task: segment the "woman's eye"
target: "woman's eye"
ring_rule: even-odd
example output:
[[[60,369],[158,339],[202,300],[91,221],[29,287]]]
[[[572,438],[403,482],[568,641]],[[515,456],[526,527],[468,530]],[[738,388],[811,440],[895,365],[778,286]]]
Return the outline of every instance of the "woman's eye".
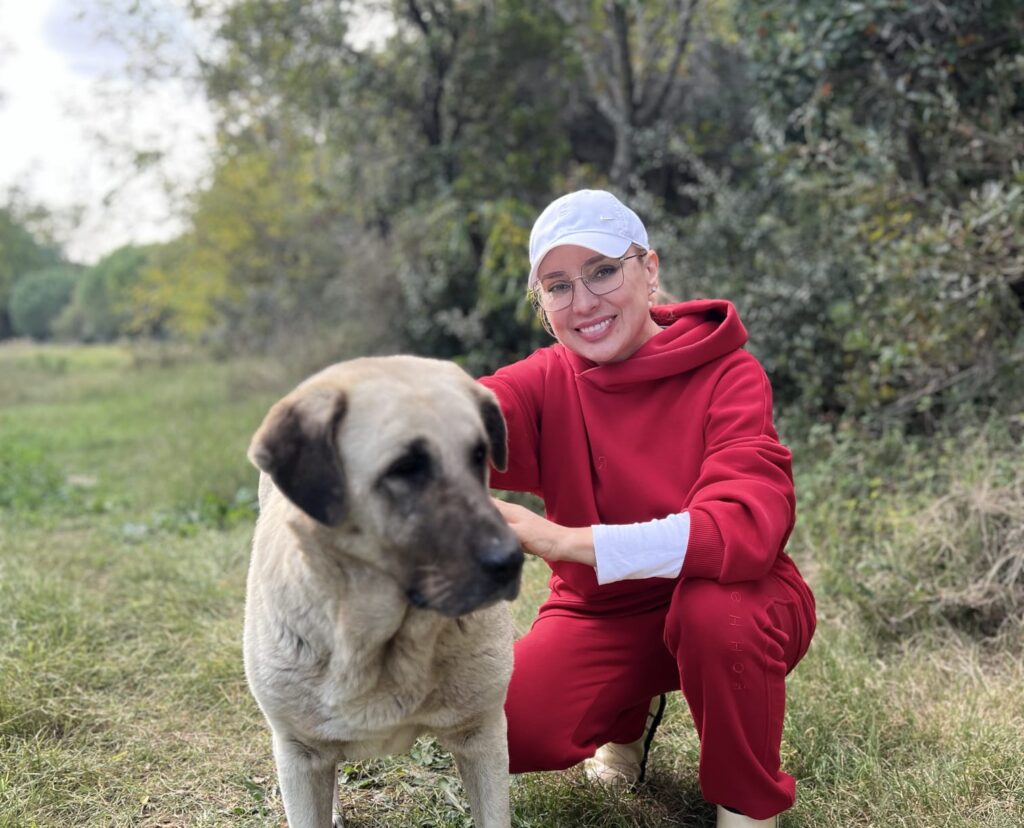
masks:
[[[599,281],[610,278],[615,273],[617,268],[611,265],[604,265],[597,268],[589,278],[590,281]]]
[[[570,283],[566,281],[561,282],[550,283],[545,287],[546,293],[557,295],[565,292],[570,289]]]

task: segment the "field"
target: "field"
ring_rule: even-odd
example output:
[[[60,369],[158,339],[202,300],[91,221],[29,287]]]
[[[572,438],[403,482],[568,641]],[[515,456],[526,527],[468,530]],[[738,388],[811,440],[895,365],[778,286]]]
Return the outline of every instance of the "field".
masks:
[[[240,644],[245,573],[254,512],[255,473],[243,456],[249,439],[269,404],[300,378],[272,365],[210,362],[185,352],[14,344],[0,348],[0,828],[43,826],[275,826],[284,823],[265,725],[244,684]],[[842,494],[862,470],[796,447],[802,516],[790,548],[819,594],[819,629],[809,654],[791,678],[783,765],[798,778],[798,805],[782,820],[785,826],[1019,826],[1024,824],[1024,669],[1020,625],[1004,624],[997,635],[977,636],[967,623],[907,623],[904,635],[873,621],[856,584],[872,586],[878,607],[890,600],[883,588],[906,577],[885,555],[899,556],[899,534],[880,529],[879,490],[891,516],[922,514],[921,489],[905,496],[897,482],[866,485],[863,502]],[[651,782],[636,792],[614,797],[590,785],[576,772],[524,776],[513,781],[514,826],[710,826],[714,819],[696,784],[697,743],[682,699],[673,699],[652,755]],[[430,740],[422,740],[410,756],[343,767],[340,790],[352,826],[469,826],[465,802],[450,758]],[[545,569],[531,561],[523,595],[513,606],[518,626],[524,630],[544,592]],[[1010,469],[1020,456],[983,466],[1021,497],[1021,476]],[[842,557],[868,564],[843,570]],[[950,461],[971,468],[971,457]]]

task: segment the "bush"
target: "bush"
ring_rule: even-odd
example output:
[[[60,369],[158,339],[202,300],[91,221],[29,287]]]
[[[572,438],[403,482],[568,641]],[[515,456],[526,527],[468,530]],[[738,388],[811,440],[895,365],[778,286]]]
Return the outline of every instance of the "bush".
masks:
[[[71,302],[67,305],[54,325],[54,332],[57,336],[88,342],[110,341],[126,333],[130,317],[130,292],[140,280],[142,272],[148,262],[147,249],[127,245],[111,253],[83,273],[76,283]]]
[[[687,296],[716,295],[734,300],[751,335],[751,347],[766,366],[782,408],[798,407],[810,420],[847,414],[860,419],[900,423],[912,431],[928,431],[964,405],[986,404],[1007,414],[1020,409],[1024,335],[1024,251],[1017,239],[1024,216],[1024,182],[992,183],[968,195],[957,207],[946,207],[905,192],[891,171],[872,176],[850,171],[843,175],[841,193],[833,190],[839,173],[828,175],[788,159],[778,179],[767,169],[757,178],[740,185],[721,184],[711,193],[708,208],[680,223],[679,241],[667,250],[665,281],[669,289]]]
[[[23,274],[37,270],[58,265],[62,257],[57,247],[49,243],[37,230],[40,223],[44,223],[47,215],[45,210],[18,203],[15,190],[7,192],[6,204],[0,205],[0,339],[12,335],[10,316],[10,300],[14,285]]]
[[[28,336],[37,339],[47,339],[53,334],[52,325],[70,300],[76,283],[77,273],[75,269],[67,267],[55,267],[29,273],[18,280],[12,293],[10,311],[13,328],[16,334]]]
[[[528,235],[536,211],[518,199],[508,198],[468,205],[447,197],[435,200],[428,209],[407,212],[398,224],[395,235],[399,277],[405,308],[403,331],[405,341],[419,353],[460,360],[472,374],[486,373],[551,341],[540,327],[526,298],[526,275],[528,271]]]

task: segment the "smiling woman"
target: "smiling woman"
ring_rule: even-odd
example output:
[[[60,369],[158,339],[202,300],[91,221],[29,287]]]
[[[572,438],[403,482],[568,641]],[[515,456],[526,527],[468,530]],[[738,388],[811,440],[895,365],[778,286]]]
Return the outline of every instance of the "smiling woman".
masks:
[[[608,192],[583,190],[558,198],[538,217],[530,237],[530,291],[558,343],[481,380],[496,393],[508,423],[508,469],[494,472],[494,487],[536,493],[545,500],[545,519],[511,503],[499,507],[523,547],[552,566],[551,592],[530,632],[517,642],[507,705],[512,772],[561,769],[583,762],[588,774],[601,785],[632,785],[644,779],[648,749],[665,707],[664,693],[681,689],[701,738],[700,782],[704,798],[718,806],[719,828],[777,825],[777,815],[794,804],[794,778],[780,769],[786,674],[803,658],[815,626],[814,598],[784,547],[795,520],[790,457],[772,425],[771,388],[759,363],[743,349],[747,334],[732,304],[718,299],[654,306],[661,263],[638,216]]]
[[[627,358],[660,329],[649,313],[651,296],[657,291],[659,259],[655,251],[641,250],[616,259],[602,255],[594,256],[592,250],[575,245],[562,245],[550,251],[541,264],[537,291],[540,305],[556,338],[574,351],[598,364],[618,362]]]

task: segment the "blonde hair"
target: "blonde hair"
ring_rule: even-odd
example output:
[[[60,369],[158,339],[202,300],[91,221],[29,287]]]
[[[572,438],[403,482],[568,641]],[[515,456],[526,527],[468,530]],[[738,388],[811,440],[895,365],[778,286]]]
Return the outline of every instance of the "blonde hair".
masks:
[[[543,329],[553,338],[557,338],[551,326],[546,313],[540,303],[539,292],[536,286],[527,289],[527,298],[535,314]]]

